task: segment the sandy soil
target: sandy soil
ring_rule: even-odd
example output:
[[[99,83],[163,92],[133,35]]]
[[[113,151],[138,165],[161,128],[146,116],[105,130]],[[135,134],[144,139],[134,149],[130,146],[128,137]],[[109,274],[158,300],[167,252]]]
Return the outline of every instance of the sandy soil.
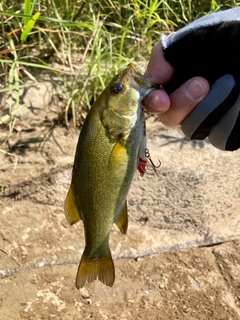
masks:
[[[147,120],[148,146],[154,163],[161,159],[162,164],[156,175],[150,168],[143,178],[136,174],[128,199],[129,217],[129,231],[124,237],[114,225],[111,235],[111,245],[116,271],[116,281],[112,289],[96,281],[78,291],[74,285],[78,265],[84,245],[83,228],[81,222],[71,227],[67,224],[63,211],[63,203],[69,184],[76,144],[79,132],[72,129],[68,130],[54,121],[59,110],[59,101],[52,101],[47,81],[24,94],[16,129],[9,141],[9,146],[2,143],[0,153],[0,206],[0,319],[122,319],[218,319],[227,320],[240,319],[240,223],[239,152],[229,153],[220,152],[205,142],[189,143],[178,129],[167,129],[152,117]],[[1,143],[7,138],[8,130],[1,127]],[[40,91],[44,99],[39,98]]]

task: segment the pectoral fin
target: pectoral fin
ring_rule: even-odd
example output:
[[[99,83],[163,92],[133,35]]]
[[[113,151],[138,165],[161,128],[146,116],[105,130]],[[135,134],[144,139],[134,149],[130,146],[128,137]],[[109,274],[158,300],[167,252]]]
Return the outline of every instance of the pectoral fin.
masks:
[[[75,198],[73,190],[73,186],[72,183],[67,194],[67,196],[65,200],[64,207],[65,216],[68,223],[72,225],[73,224],[78,223],[76,222],[80,221],[80,215],[77,209],[76,205]]]
[[[118,141],[117,141],[114,146],[111,152],[108,163],[108,166],[110,169],[117,168],[121,167],[122,165],[126,165],[128,159],[126,147],[123,145]]]
[[[121,233],[126,234],[128,226],[128,215],[127,208],[127,204],[125,201],[125,204],[121,213],[118,218],[115,222],[115,223],[119,229]]]

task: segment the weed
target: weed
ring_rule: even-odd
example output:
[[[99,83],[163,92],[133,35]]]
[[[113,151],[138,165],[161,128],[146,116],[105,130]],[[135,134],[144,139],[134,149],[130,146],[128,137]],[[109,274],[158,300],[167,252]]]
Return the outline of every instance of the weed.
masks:
[[[0,40],[0,99],[0,125],[7,122],[9,126],[9,134],[11,134],[19,112],[21,91],[24,87],[34,85],[37,81],[33,74],[34,70],[47,70],[52,73],[64,83],[66,89],[64,93],[66,101],[65,122],[68,123],[68,113],[70,109],[73,117],[73,125],[79,125],[79,113],[83,119],[91,104],[103,89],[111,77],[130,62],[138,65],[147,60],[154,43],[159,40],[162,32],[169,33],[183,26],[202,15],[222,9],[240,5],[240,1],[228,0],[148,0],[144,1],[140,0],[119,0],[115,1],[109,0],[75,0],[71,1],[54,0],[50,1],[44,0],[26,0],[19,4],[12,0],[3,0],[0,6],[1,33]],[[58,67],[52,67],[56,65],[67,65],[71,70],[71,79]],[[9,96],[7,109],[4,99]],[[83,65],[79,72],[79,65]]]

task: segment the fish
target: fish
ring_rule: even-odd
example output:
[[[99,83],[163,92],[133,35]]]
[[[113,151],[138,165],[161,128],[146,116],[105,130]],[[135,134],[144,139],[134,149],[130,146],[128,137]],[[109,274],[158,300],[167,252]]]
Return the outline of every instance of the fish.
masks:
[[[72,225],[82,220],[84,228],[85,240],[85,247],[79,265],[75,284],[78,289],[83,287],[86,282],[90,283],[98,279],[104,284],[111,287],[115,280],[115,269],[109,245],[110,232],[113,224],[115,223],[123,235],[127,232],[128,224],[128,215],[126,198],[136,170],[138,166],[141,143],[144,139],[144,117],[142,107],[142,100],[152,91],[156,89],[156,85],[144,77],[129,64],[125,69],[113,78],[92,106],[85,120],[79,136],[74,161],[71,184],[64,203],[64,210],[67,221]]]

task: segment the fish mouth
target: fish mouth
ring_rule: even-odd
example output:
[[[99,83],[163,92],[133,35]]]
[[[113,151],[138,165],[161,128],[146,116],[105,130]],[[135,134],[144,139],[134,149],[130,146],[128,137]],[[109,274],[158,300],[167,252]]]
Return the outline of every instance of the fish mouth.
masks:
[[[145,77],[139,72],[130,64],[127,67],[126,71],[129,75],[131,80],[131,86],[135,88],[140,94],[140,97],[142,101],[150,92],[151,92],[157,89],[159,89],[159,85],[154,83],[150,80]]]

